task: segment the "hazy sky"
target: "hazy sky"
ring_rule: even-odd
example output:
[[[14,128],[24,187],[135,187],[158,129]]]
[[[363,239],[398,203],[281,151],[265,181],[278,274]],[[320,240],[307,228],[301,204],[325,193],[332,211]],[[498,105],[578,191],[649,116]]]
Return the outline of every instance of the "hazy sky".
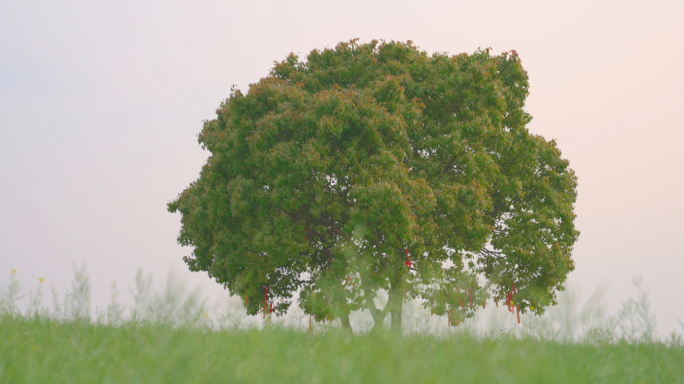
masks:
[[[621,301],[635,293],[630,277],[643,275],[662,333],[681,329],[676,320],[684,320],[683,198],[684,80],[684,1],[396,1],[127,1],[0,1],[0,285],[7,283],[10,268],[17,268],[24,284],[31,287],[40,275],[64,290],[71,282],[71,262],[86,262],[94,284],[93,301],[101,306],[109,301],[108,285],[114,278],[125,291],[139,266],[163,279],[170,267],[186,270],[180,258],[191,251],[176,245],[180,217],[166,212],[166,204],[195,179],[207,155],[195,141],[203,120],[210,119],[234,83],[241,89],[265,76],[275,60],[282,60],[291,51],[305,56],[311,49],[330,47],[350,38],[411,40],[426,51],[469,52],[491,46],[494,53],[516,49],[530,77],[531,93],[526,107],[534,118],[529,130],[555,140],[579,176],[578,223],[581,235],[574,252],[576,267],[569,280],[587,296],[601,281],[610,284],[607,299],[613,313]],[[210,287],[207,276],[195,274],[190,279]]]

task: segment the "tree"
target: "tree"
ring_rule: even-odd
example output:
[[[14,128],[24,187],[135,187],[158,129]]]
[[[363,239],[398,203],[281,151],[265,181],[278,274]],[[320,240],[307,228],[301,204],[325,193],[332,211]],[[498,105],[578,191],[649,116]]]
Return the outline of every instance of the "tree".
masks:
[[[532,118],[523,108],[530,84],[516,51],[491,56],[489,49],[452,56],[440,53],[429,55],[411,43],[373,41],[364,45],[353,39],[330,49],[312,51],[303,62],[294,53],[275,65],[268,76],[251,85],[246,95],[235,89],[221,105],[214,120],[205,122],[198,143],[211,153],[198,178],[168,206],[170,212],[181,212],[180,244],[194,247],[193,255],[183,258],[192,271],[205,271],[232,292],[242,296],[250,315],[273,304],[277,314],[287,310],[294,292],[300,290],[300,306],[319,320],[338,316],[349,327],[348,313],[355,310],[369,309],[378,327],[389,311],[393,330],[401,329],[402,304],[405,298],[422,298],[435,314],[447,315],[455,326],[489,298],[523,312],[541,313],[553,303],[569,272],[575,268],[570,254],[579,234],[574,226],[577,179],[554,142],[530,133],[526,127]],[[381,288],[390,293],[386,307],[377,309],[374,299]]]

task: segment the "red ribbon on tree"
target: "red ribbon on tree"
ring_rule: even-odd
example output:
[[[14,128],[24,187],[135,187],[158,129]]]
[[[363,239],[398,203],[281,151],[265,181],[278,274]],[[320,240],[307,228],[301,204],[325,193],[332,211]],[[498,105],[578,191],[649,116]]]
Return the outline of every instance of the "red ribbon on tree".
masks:
[[[513,295],[517,293],[517,290],[514,283],[512,283],[512,290],[509,292],[508,297],[507,304],[511,313],[514,313],[513,307],[515,307],[511,304],[513,300]]]
[[[465,309],[465,307],[460,294],[460,289],[461,288],[457,287],[456,288],[458,295],[458,296],[462,309]]]
[[[265,319],[267,308],[268,310],[268,287],[264,286],[265,292],[265,302],[264,313],[264,317]]]
[[[517,306],[516,304],[515,309],[517,316],[517,321],[519,325],[520,323],[520,309],[518,305]],[[511,294],[511,298],[513,294],[517,294],[517,289],[514,283],[512,285],[513,289]],[[510,311],[513,312],[513,310]]]

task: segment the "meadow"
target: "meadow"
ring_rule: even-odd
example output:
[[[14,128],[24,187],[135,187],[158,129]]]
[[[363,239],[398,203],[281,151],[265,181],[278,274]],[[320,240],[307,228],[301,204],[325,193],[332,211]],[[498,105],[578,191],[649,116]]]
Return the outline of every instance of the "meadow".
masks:
[[[313,383],[429,383],[454,382],[483,383],[675,383],[684,381],[684,348],[657,342],[633,343],[567,343],[531,338],[474,338],[465,334],[446,337],[423,335],[396,337],[389,335],[353,335],[337,330],[312,334],[284,328],[267,328],[260,330],[206,330],[153,325],[100,326],[89,323],[15,319],[0,321],[0,383],[250,383],[254,382]]]
[[[366,332],[358,323],[354,333],[345,331],[335,324],[314,323],[310,331],[307,318],[293,312],[283,318],[246,321],[235,301],[231,310],[212,310],[195,296],[169,292],[155,294],[150,291],[150,279],[139,273],[133,293],[135,304],[129,308],[118,302],[117,291],[113,290],[112,301],[106,310],[90,312],[88,300],[89,283],[83,270],[75,270],[73,288],[62,297],[52,291],[52,310],[42,306],[42,281],[29,295],[26,310],[19,311],[15,301],[21,296],[21,284],[14,273],[0,300],[0,383],[212,383],[293,382],[302,383],[429,383],[454,382],[487,383],[684,383],[684,344],[680,335],[673,334],[666,338],[656,337],[653,332],[654,319],[648,312],[647,296],[642,289],[637,298],[627,301],[618,315],[591,324],[578,335],[571,335],[527,318],[522,326],[511,325],[502,320],[482,331],[474,321],[457,327],[430,326],[429,322],[407,327],[403,335]]]

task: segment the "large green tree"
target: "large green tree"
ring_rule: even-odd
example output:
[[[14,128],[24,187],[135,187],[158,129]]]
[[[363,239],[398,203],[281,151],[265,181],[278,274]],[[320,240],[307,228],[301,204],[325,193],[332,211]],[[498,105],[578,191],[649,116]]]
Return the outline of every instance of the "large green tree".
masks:
[[[531,134],[526,127],[532,117],[523,109],[530,83],[515,50],[495,56],[488,49],[460,55],[428,54],[409,42],[371,42],[363,45],[354,40],[329,49],[312,51],[304,61],[294,54],[275,64],[269,75],[249,87],[247,94],[235,89],[217,111],[217,118],[205,123],[198,142],[211,153],[198,178],[169,205],[170,212],[181,212],[180,244],[194,247],[193,254],[184,259],[192,271],[204,271],[244,299],[249,313],[265,310],[264,289],[277,314],[289,307],[294,292],[300,291],[300,306],[318,318],[337,317],[348,327],[350,311],[368,309],[378,327],[389,312],[393,329],[401,329],[402,302],[408,298],[422,298],[435,314],[447,314],[455,325],[490,298],[520,311],[540,313],[555,302],[556,294],[574,266],[570,253],[579,234],[574,225],[577,178],[553,141]],[[381,288],[390,294],[387,304],[379,309],[374,299]]]

